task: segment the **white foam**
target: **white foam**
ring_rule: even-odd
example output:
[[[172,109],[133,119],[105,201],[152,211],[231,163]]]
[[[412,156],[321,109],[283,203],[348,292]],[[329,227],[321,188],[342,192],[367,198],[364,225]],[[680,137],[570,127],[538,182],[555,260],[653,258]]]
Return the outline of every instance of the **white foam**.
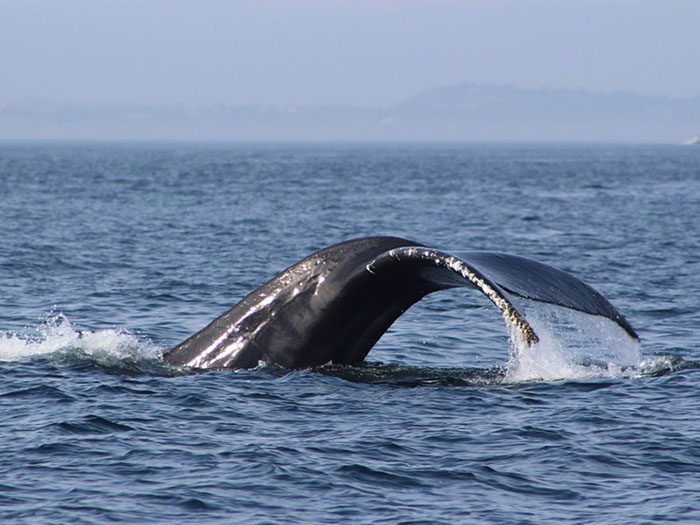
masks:
[[[603,317],[587,315],[564,308],[527,301],[524,305],[528,320],[541,340],[531,346],[523,342],[518,329],[511,330],[511,354],[506,366],[505,383],[513,383],[537,381],[580,380],[632,377],[648,374],[671,366],[662,358],[642,361],[640,354],[640,345],[629,337],[617,324]],[[51,313],[37,327],[21,332],[0,332],[0,361],[23,361],[39,356],[60,358],[65,356],[91,359],[104,364],[116,364],[125,360],[155,360],[161,358],[163,350],[127,331],[109,329],[93,331],[76,329],[64,315]]]
[[[641,373],[640,345],[615,323],[607,318],[585,314],[565,308],[540,303],[526,302],[527,319],[539,337],[539,342],[529,346],[515,333],[511,335],[511,353],[506,369],[505,381],[512,382],[631,377]]]
[[[38,356],[49,356],[53,354],[87,356],[100,360],[119,360],[127,358],[138,359],[157,359],[162,352],[149,342],[145,342],[129,332],[109,329],[94,331],[86,331],[76,330],[65,316],[59,313],[49,315],[38,327],[28,330],[24,333],[8,332],[0,332],[0,361],[22,361]]]

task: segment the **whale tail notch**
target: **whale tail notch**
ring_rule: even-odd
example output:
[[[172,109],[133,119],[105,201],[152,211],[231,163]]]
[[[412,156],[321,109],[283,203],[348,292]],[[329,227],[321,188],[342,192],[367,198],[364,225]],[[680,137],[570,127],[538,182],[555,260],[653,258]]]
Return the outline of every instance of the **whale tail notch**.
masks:
[[[255,367],[261,361],[291,368],[305,368],[330,362],[351,364],[361,362],[379,338],[404,311],[427,294],[447,288],[462,287],[478,289],[499,308],[507,324],[516,328],[526,343],[535,344],[539,338],[523,313],[509,295],[562,306],[589,314],[607,317],[619,325],[635,340],[638,336],[626,319],[598,292],[570,274],[533,260],[507,254],[488,252],[465,252],[457,256],[429,248],[408,240],[392,237],[371,237],[344,242],[319,251],[290,267],[246,297],[234,307],[179,345],[165,353],[164,360],[173,365],[210,369]]]

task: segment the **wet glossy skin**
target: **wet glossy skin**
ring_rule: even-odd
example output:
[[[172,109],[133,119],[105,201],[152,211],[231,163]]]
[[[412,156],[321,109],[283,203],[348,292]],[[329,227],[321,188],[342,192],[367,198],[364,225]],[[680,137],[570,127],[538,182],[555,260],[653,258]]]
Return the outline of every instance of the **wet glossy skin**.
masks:
[[[362,361],[380,337],[403,312],[427,294],[443,289],[457,287],[476,288],[485,294],[501,311],[507,323],[515,327],[527,343],[537,342],[538,337],[521,312],[503,291],[527,298],[557,304],[588,313],[607,317],[616,322],[633,337],[638,336],[620,313],[597,292],[569,274],[534,261],[510,255],[485,252],[473,252],[457,257],[425,247],[415,242],[393,237],[371,237],[341,243],[315,253],[289,268],[250,294],[239,303],[205,328],[165,354],[166,363],[203,369],[250,368],[262,361],[290,368],[305,368],[330,362],[351,364]]]

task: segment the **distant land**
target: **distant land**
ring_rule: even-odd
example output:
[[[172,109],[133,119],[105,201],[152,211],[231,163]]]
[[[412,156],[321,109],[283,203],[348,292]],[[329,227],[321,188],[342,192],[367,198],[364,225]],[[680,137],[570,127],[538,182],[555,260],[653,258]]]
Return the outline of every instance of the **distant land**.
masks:
[[[116,140],[324,141],[448,141],[681,143],[700,133],[700,96],[682,99],[626,93],[601,93],[582,90],[554,89],[523,89],[506,86],[467,83],[424,91],[396,105],[383,107],[319,106],[271,107],[221,104],[204,106],[166,105],[69,105],[43,101],[0,101],[0,139]]]

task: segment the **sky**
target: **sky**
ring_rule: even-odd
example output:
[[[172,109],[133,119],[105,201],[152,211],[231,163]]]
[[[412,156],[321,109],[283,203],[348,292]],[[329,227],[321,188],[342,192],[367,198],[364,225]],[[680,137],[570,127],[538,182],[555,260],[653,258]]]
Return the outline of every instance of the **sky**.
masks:
[[[130,104],[336,105],[384,106],[398,103],[425,89],[464,83],[502,84],[523,88],[570,88],[604,92],[622,91],[676,97],[700,96],[700,0],[295,0],[0,0],[0,102],[40,99],[59,103]]]

